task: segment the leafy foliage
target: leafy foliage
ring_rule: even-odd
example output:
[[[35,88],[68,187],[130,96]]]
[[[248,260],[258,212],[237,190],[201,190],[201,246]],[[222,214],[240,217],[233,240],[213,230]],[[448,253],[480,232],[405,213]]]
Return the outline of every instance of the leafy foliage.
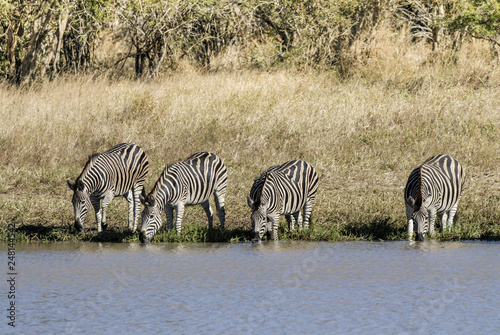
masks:
[[[480,1],[482,0],[473,0],[465,1],[461,0],[456,6],[457,15],[450,20],[449,27],[452,31],[459,30],[465,30],[477,37],[497,38],[500,33],[500,3],[496,0]]]
[[[11,82],[24,83],[38,78],[51,77],[63,72],[78,72],[96,69],[120,74],[132,58],[135,77],[150,77],[166,70],[175,70],[184,63],[204,69],[215,69],[227,53],[237,55],[226,63],[235,62],[241,66],[271,68],[282,64],[305,68],[334,68],[345,74],[355,62],[355,46],[363,42],[368,53],[371,39],[380,22],[386,18],[394,23],[393,30],[409,26],[415,39],[427,39],[435,51],[450,42],[452,54],[458,52],[465,37],[487,39],[497,44],[500,31],[499,0],[401,0],[393,2],[357,0],[330,1],[326,0],[248,0],[239,2],[232,0],[139,0],[131,1],[89,0],[58,0],[24,1],[0,0],[0,74]]]

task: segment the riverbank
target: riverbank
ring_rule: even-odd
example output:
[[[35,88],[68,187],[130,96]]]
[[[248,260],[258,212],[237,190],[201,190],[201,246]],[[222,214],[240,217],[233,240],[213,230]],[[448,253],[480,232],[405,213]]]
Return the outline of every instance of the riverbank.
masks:
[[[186,208],[181,238],[164,232],[153,241],[244,241],[250,238],[250,212],[246,200],[254,178],[267,167],[295,159],[305,159],[317,169],[320,180],[318,195],[313,207],[312,228],[309,232],[288,234],[282,228],[279,239],[334,240],[359,239],[406,239],[406,225],[403,190],[410,171],[434,154],[446,153],[460,161],[465,168],[467,181],[458,208],[454,232],[444,235],[438,235],[437,239],[499,239],[500,214],[500,91],[496,85],[477,85],[469,81],[459,82],[422,75],[419,86],[411,89],[382,79],[374,83],[359,79],[339,80],[333,73],[257,72],[243,72],[204,74],[192,73],[176,74],[147,83],[74,77],[52,81],[27,89],[0,86],[0,118],[0,226],[4,232],[9,223],[16,222],[19,239],[56,241],[71,239],[94,241],[136,241],[138,236],[122,232],[127,221],[127,201],[118,197],[110,203],[108,214],[109,231],[97,238],[92,210],[84,227],[91,232],[75,236],[69,228],[73,221],[71,194],[65,180],[76,180],[90,153],[103,151],[120,142],[131,142],[140,145],[149,156],[150,168],[146,181],[146,192],[150,191],[164,167],[199,151],[212,151],[224,160],[228,170],[228,192],[226,202],[226,232],[207,231],[205,213],[199,206]],[[498,75],[496,70],[490,73],[491,78]]]
[[[297,230],[290,232],[283,224],[279,229],[280,240],[325,241],[335,242],[346,241],[394,241],[406,239],[406,228],[394,222],[386,220],[356,225],[347,225],[342,227],[314,225],[306,230]],[[65,227],[46,225],[22,225],[16,228],[16,242],[51,242],[74,241],[126,243],[139,243],[139,232],[132,233],[125,229],[109,229],[98,235],[95,228],[88,230],[83,233],[75,233],[71,227]],[[226,243],[250,242],[253,236],[251,230],[245,227],[233,228],[222,231],[218,228],[209,229],[205,225],[197,224],[190,224],[183,228],[182,234],[177,234],[173,231],[161,230],[154,236],[153,243],[177,242],[186,242],[209,243],[215,242]],[[498,226],[491,226],[485,229],[478,226],[462,225],[454,228],[452,232],[446,233],[438,232],[433,239],[441,241],[476,240],[485,240],[496,241],[500,240],[500,230]],[[10,234],[8,229],[0,226],[0,241],[8,241]]]

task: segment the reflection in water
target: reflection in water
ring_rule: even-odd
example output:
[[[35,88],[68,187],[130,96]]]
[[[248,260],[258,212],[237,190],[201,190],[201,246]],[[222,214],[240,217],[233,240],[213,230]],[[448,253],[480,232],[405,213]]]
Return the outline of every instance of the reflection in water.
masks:
[[[438,249],[452,249],[461,248],[465,246],[467,246],[462,242],[449,242],[445,243],[433,240],[427,240],[423,241],[408,241],[407,249],[411,249],[425,251],[430,251]]]
[[[488,334],[495,333],[500,321],[500,243],[442,243],[434,241],[416,242],[361,242],[327,243],[270,241],[257,244],[195,244],[185,243],[157,244],[65,243],[16,245],[19,264],[19,332],[24,333],[89,333],[112,334],[124,330],[153,333],[254,334],[341,333],[378,334],[461,333]]]

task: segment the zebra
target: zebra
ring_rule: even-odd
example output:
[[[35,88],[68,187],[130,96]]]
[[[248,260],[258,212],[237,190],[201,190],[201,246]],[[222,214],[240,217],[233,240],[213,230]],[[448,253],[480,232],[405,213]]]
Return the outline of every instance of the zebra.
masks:
[[[199,152],[190,156],[184,161],[176,163],[166,167],[160,176],[152,190],[146,198],[140,198],[145,207],[142,213],[142,226],[139,240],[143,243],[149,243],[154,235],[162,225],[161,214],[162,209],[166,212],[167,229],[173,229],[173,209],[176,211],[175,229],[178,235],[181,231],[181,223],[185,206],[201,204],[207,215],[209,228],[212,228],[213,212],[208,199],[213,193],[221,228],[224,229],[225,217],[225,212],[224,208],[227,184],[227,168],[221,159],[213,153],[205,152]]]
[[[251,189],[247,202],[252,211],[251,217],[252,229],[254,235],[253,242],[260,242],[265,232],[270,233],[273,240],[278,240],[278,236],[277,232],[279,221],[279,216],[284,213],[291,231],[296,221],[300,228],[300,210],[303,209],[302,228],[307,229],[309,225],[309,221],[316,195],[318,186],[318,177],[314,168],[306,162],[301,160],[294,160],[285,163],[279,166],[272,166],[258,176],[255,180]]]
[[[92,203],[94,209],[98,233],[107,228],[106,217],[106,209],[114,197],[123,196],[127,199],[129,206],[128,228],[132,231],[136,230],[140,212],[140,193],[145,194],[143,185],[148,171],[149,163],[145,152],[136,144],[121,143],[102,153],[96,153],[90,156],[83,170],[74,183],[67,179],[67,184],[73,192],[72,202],[74,209],[75,221],[74,226],[79,233],[84,227],[84,220]]]
[[[441,154],[427,159],[423,164],[416,168],[411,172],[406,185],[404,193],[404,197],[406,208],[406,214],[408,226],[408,238],[412,240],[414,229],[417,234],[417,240],[423,241],[424,237],[427,232],[432,236],[434,235],[436,214],[443,214],[441,219],[443,231],[449,231],[451,228],[465,180],[464,170],[461,164],[456,160],[450,156]]]

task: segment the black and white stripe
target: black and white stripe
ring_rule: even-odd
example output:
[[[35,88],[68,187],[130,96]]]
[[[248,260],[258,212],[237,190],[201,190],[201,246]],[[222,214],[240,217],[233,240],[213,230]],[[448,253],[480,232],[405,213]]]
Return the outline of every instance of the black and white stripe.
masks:
[[[68,186],[73,192],[72,200],[75,216],[75,228],[79,231],[83,230],[83,223],[91,204],[94,207],[98,232],[107,227],[106,220],[106,208],[115,196],[123,196],[127,199],[129,206],[128,229],[135,231],[140,212],[140,196],[144,191],[144,181],[148,171],[149,163],[146,154],[138,145],[122,143],[101,154],[97,153],[92,155],[87,162],[82,172],[75,182],[67,181]]]
[[[285,163],[280,166],[274,166],[268,169],[256,178],[251,189],[248,199],[248,204],[252,210],[251,220],[254,237],[253,242],[260,241],[266,232],[271,233],[273,241],[278,239],[277,231],[279,222],[279,216],[284,213],[290,229],[293,230],[295,221],[300,225],[300,210],[303,209],[302,228],[307,229],[318,186],[318,177],[314,168],[306,162],[301,160],[296,160]]]
[[[176,211],[175,229],[179,234],[181,230],[181,222],[185,206],[201,204],[208,218],[209,228],[212,228],[213,214],[209,202],[209,198],[213,193],[221,226],[224,230],[225,214],[224,206],[227,184],[227,170],[222,160],[214,154],[206,152],[201,152],[192,155],[182,162],[176,163],[166,167],[156,183],[153,189],[143,201],[145,208],[142,214],[142,225],[140,237],[141,242],[149,242],[162,224],[161,215],[162,210],[166,211],[167,223],[167,228],[171,229],[173,225],[173,210]]]
[[[424,236],[428,231],[431,236],[435,233],[435,220],[437,214],[442,214],[442,223],[443,231],[450,230],[452,225],[465,180],[464,170],[461,164],[453,158],[447,155],[437,155],[426,160],[423,164],[412,171],[408,179],[404,192],[404,196],[408,226],[408,238],[412,240],[414,230],[416,231],[418,240],[424,240]]]

